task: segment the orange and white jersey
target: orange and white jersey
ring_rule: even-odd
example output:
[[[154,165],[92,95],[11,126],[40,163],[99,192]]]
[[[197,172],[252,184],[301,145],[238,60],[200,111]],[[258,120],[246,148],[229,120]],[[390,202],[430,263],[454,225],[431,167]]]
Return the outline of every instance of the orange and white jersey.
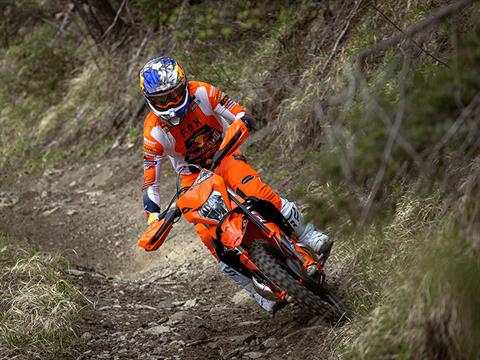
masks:
[[[215,87],[207,83],[194,81],[189,81],[188,86],[190,97],[190,104],[180,124],[174,127],[167,124],[152,112],[147,115],[144,124],[144,186],[147,190],[148,199],[146,198],[145,207],[148,212],[158,212],[160,203],[159,184],[162,156],[167,155],[177,173],[185,175],[190,174],[187,164],[196,164],[204,167],[207,160],[212,158],[219,147],[226,129],[234,120],[245,115],[245,109],[230,98],[224,93]]]

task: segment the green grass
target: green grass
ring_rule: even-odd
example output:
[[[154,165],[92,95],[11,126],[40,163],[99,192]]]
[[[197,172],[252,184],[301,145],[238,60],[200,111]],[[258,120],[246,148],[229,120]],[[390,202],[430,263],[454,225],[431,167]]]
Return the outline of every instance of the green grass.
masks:
[[[350,359],[474,359],[479,352],[480,318],[478,313],[480,286],[480,272],[479,251],[475,244],[478,233],[467,230],[477,219],[468,214],[465,200],[474,201],[473,193],[463,193],[456,202],[446,201],[440,192],[425,198],[411,192],[405,194],[390,219],[381,224],[367,228],[362,231],[337,233],[337,241],[333,257],[329,260],[333,265],[342,292],[350,308],[350,319],[337,331],[333,332],[328,351],[332,357]]]

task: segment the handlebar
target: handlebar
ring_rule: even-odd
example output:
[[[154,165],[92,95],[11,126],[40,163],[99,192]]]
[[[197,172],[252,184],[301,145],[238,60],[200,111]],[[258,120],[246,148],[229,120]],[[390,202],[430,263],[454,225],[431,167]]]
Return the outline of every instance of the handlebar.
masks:
[[[167,214],[164,215],[165,219],[165,223],[169,223],[172,221],[173,221],[182,214],[180,210],[176,206],[175,208],[168,211],[163,211]]]

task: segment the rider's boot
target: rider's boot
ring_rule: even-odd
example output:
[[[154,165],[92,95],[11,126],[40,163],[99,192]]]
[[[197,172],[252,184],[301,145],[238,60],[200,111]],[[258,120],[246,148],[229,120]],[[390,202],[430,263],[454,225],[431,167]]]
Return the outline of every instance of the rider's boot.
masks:
[[[318,229],[311,223],[305,224],[303,214],[298,209],[294,203],[282,198],[282,203],[281,212],[287,220],[292,226],[299,241],[313,249],[318,255],[323,254],[324,261],[328,257],[334,241],[327,235]]]
[[[257,302],[263,309],[269,312],[274,313],[278,310],[284,305],[282,301],[274,301],[266,299],[256,292],[253,283],[251,279],[237,271],[220,260],[220,267],[223,273],[231,278],[245,289]]]

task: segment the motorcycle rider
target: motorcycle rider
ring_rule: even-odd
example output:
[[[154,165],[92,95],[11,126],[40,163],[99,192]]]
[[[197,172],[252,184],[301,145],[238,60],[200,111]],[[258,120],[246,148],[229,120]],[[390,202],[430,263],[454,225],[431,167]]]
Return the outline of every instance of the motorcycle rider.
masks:
[[[184,70],[178,62],[168,56],[161,56],[148,61],[140,72],[140,87],[150,111],[144,120],[144,188],[146,192],[144,196],[144,205],[149,225],[157,221],[160,211],[160,196],[159,191],[162,156],[167,155],[177,173],[182,176],[182,186],[189,186],[194,182],[197,175],[187,164],[195,164],[203,167],[208,166],[219,147],[227,127],[236,119],[241,119],[251,130],[254,121],[244,108],[233,100],[225,93],[208,83],[187,80]],[[253,196],[269,201],[277,207],[292,226],[300,242],[306,244],[319,254],[328,254],[333,242],[328,236],[317,229],[311,223],[305,224],[303,216],[294,203],[282,198],[261,180],[258,174],[247,162],[238,149],[235,153],[225,158],[216,169],[216,173],[223,177],[227,185],[241,195]],[[278,303],[266,299],[256,293],[251,280],[220,260],[221,270],[245,288],[266,311],[273,311]],[[217,256],[212,246],[209,232],[200,223],[193,228],[216,258]]]

